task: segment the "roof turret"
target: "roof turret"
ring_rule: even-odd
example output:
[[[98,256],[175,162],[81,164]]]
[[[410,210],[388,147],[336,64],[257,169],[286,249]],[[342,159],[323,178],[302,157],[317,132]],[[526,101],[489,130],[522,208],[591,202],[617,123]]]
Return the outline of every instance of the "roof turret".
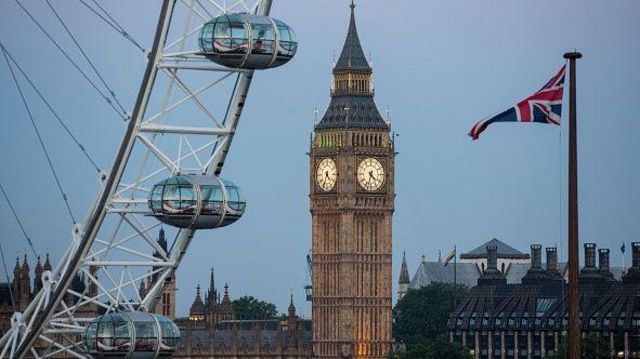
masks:
[[[217,290],[215,286],[214,272],[214,268],[212,267],[211,266],[210,273],[210,282],[208,291],[206,299],[206,304],[209,306],[213,304],[217,304],[218,299]]]
[[[197,284],[196,289],[196,296],[191,306],[189,316],[193,320],[203,320],[205,312],[205,307],[201,295],[201,289],[200,284]]]
[[[408,284],[410,283],[410,279],[406,260],[406,254],[407,253],[403,252],[403,259],[400,274],[399,280],[399,284]]]
[[[46,256],[45,262],[43,268],[45,270],[52,270],[52,266],[50,262],[49,253],[47,253]]]
[[[225,283],[224,288],[224,293],[223,298],[220,304],[226,307],[227,306],[231,306],[232,303],[231,302],[228,291],[228,283]]]
[[[21,269],[19,261],[19,257],[17,254],[16,259],[16,260],[14,268],[14,280],[20,279],[19,278]]]
[[[293,301],[293,294],[291,294],[290,297],[290,303],[288,309],[288,315],[290,319],[296,318],[296,308]]]
[[[27,256],[25,253],[21,270],[22,272],[22,277],[24,280],[28,280],[30,276],[30,267],[27,260]]]

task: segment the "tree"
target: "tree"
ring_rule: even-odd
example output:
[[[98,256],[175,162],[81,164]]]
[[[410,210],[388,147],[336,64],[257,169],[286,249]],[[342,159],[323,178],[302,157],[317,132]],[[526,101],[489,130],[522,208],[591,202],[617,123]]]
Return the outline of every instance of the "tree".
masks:
[[[609,343],[604,338],[600,337],[593,333],[589,333],[581,341],[581,357],[588,359],[607,359],[611,357]],[[546,356],[550,359],[562,359],[567,357],[567,345],[564,341],[559,344],[558,351]]]
[[[257,299],[252,296],[246,296],[246,295],[232,301],[232,303],[237,319],[242,320],[269,320],[278,318],[278,314],[276,306],[274,304],[265,302]]]
[[[454,308],[454,303],[460,303],[467,293],[466,287],[443,283],[433,283],[419,289],[411,290],[399,301],[393,311],[393,324],[395,341],[404,343],[409,351],[419,344],[426,348],[434,342],[447,335],[447,321]]]
[[[456,343],[451,343],[444,337],[442,337],[428,344],[423,342],[413,345],[403,353],[397,353],[392,356],[393,359],[413,359],[417,358],[430,359],[468,359],[471,355],[469,350]]]

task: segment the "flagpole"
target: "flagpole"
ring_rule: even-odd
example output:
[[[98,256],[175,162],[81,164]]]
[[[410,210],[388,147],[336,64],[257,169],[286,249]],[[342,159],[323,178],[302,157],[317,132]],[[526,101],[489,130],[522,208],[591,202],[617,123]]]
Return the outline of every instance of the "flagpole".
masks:
[[[624,275],[626,267],[625,264],[625,244],[624,241],[621,247],[622,259],[622,272]]]
[[[581,359],[580,348],[579,305],[580,300],[579,291],[579,248],[578,225],[577,154],[576,107],[576,59],[582,58],[582,54],[578,52],[564,53],[564,58],[569,60],[570,67],[569,130],[569,144],[568,163],[569,167],[568,190],[568,235],[569,291],[568,295],[569,307],[569,328],[568,339],[569,359]]]
[[[456,301],[457,295],[457,247],[458,246],[454,245],[454,291],[453,296],[454,294],[453,301],[453,307],[455,311],[457,304],[457,299]]]
[[[458,246],[454,245],[454,285],[457,289],[457,247]]]

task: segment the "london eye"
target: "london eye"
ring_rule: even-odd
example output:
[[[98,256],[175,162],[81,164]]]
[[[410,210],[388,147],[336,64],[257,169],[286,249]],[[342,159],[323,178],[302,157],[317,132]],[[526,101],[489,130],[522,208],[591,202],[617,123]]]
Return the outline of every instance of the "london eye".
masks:
[[[298,48],[293,30],[281,20],[269,17],[273,0],[163,0],[152,46],[143,52],[147,62],[138,94],[131,111],[125,111],[115,98],[109,104],[124,115],[125,131],[110,169],[99,173],[100,192],[83,220],[75,220],[68,247],[56,265],[42,273],[40,288],[23,311],[13,313],[10,329],[0,338],[0,358],[95,357],[157,358],[170,356],[178,347],[180,332],[170,319],[154,313],[166,283],[179,267],[197,230],[218,228],[239,221],[248,203],[240,191],[241,180],[220,177],[244,107],[255,70],[267,69],[283,65],[293,58]],[[174,238],[170,248],[164,248],[151,237],[165,224]],[[79,274],[86,278],[87,284],[80,292],[72,283]],[[9,63],[13,59],[3,45],[3,54]],[[148,283],[146,290],[140,291],[140,283]]]

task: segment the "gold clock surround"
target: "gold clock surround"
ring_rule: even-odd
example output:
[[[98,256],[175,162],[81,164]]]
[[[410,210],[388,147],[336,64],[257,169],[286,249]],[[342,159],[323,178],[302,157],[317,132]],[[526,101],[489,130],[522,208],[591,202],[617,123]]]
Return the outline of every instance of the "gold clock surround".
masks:
[[[316,169],[316,182],[319,188],[326,192],[330,191],[334,188],[337,181],[337,168],[336,164],[334,160],[330,158],[325,158],[321,160]]]
[[[382,164],[379,159],[373,158],[365,158],[359,163],[357,171],[357,176],[358,182],[362,188],[368,191],[377,191],[384,185],[385,181],[385,173],[384,168]]]

